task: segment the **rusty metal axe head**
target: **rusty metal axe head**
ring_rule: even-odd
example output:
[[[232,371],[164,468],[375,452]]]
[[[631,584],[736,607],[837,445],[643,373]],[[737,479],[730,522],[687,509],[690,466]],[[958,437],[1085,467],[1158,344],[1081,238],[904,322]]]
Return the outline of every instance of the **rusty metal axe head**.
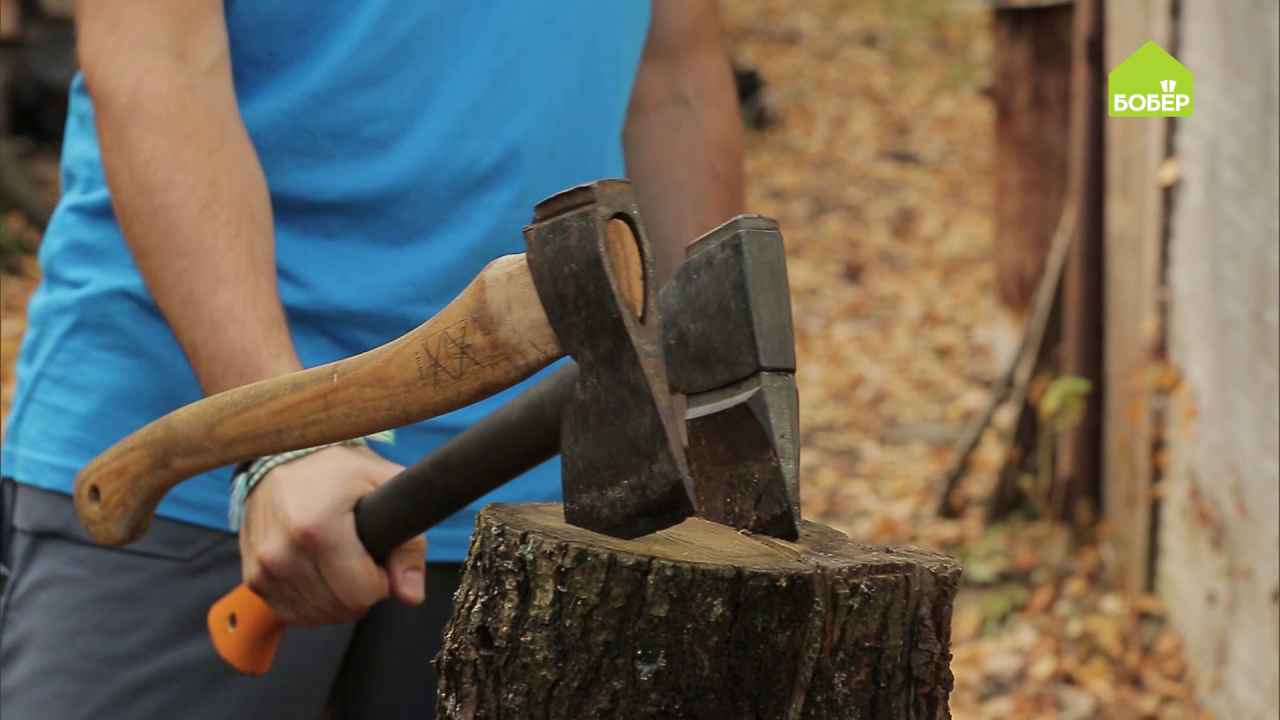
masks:
[[[579,365],[577,380],[561,414],[562,484],[567,522],[618,537],[636,537],[677,523],[692,514],[692,488],[680,438],[680,420],[673,407],[661,344],[660,320],[653,283],[653,258],[629,183],[612,179],[575,187],[548,198],[536,207],[533,221],[525,230],[529,268],[536,289],[560,343]],[[637,262],[643,271],[634,275],[621,266]],[[639,277],[643,288],[627,288],[629,277]],[[626,300],[638,290],[638,306]]]
[[[783,240],[775,221],[759,215],[741,215],[714,229],[689,246],[685,261],[658,295],[667,368],[672,390],[687,394],[687,457],[698,515],[728,525],[787,539],[797,538],[799,525],[798,470],[798,397],[794,379],[795,363],[794,340]]]

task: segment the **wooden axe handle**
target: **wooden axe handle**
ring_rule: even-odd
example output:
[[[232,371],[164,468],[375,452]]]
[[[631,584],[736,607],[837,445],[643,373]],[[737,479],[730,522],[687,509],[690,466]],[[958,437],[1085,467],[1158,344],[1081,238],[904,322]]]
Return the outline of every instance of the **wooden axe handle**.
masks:
[[[563,354],[534,287],[524,254],[501,257],[491,262],[441,313],[395,341],[351,358],[229,390],[185,406],[145,426],[95,458],[76,477],[74,500],[81,522],[97,542],[114,546],[129,543],[145,532],[155,508],[168,490],[183,480],[213,468],[287,450],[335,442],[413,423],[473,403],[525,378]]]

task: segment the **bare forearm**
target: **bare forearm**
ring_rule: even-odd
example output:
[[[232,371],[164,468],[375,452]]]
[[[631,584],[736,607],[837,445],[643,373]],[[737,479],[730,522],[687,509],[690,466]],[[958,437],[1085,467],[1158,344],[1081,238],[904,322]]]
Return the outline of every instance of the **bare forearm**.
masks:
[[[277,290],[271,212],[265,178],[236,106],[219,3],[196,3],[199,9],[142,37],[126,4],[85,2],[77,15],[81,28],[81,61],[94,102],[104,165],[116,215],[145,282],[177,336],[206,392],[211,393],[301,367],[290,341]]]
[[[720,40],[714,2],[681,0],[654,3],[654,24],[634,89],[624,136],[628,175],[632,180],[656,250],[659,279],[668,278],[683,257],[685,245],[702,233],[743,211],[742,128],[728,59]]]

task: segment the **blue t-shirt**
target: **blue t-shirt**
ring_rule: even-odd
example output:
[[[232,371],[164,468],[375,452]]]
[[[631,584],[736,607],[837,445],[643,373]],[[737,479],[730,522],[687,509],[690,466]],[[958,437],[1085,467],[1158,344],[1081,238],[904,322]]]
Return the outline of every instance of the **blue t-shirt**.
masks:
[[[280,294],[294,344],[306,367],[360,353],[404,334],[440,310],[494,257],[525,250],[521,233],[537,201],[570,185],[624,174],[620,132],[649,21],[649,4],[640,0],[433,2],[364,1],[352,3],[227,1],[226,17],[238,104],[271,189]],[[73,83],[62,157],[62,197],[39,251],[44,276],[29,305],[29,324],[17,365],[18,388],[5,434],[0,472],[32,485],[69,493],[76,472],[101,451],[151,420],[203,396],[191,367],[144,285],[113,215],[95,131],[93,105],[80,76]],[[554,460],[487,496],[429,532],[431,560],[458,561],[465,556],[475,511],[489,502],[559,499],[558,460]],[[182,482],[160,503],[160,516],[226,529],[229,467]],[[475,405],[398,431],[395,445],[374,447],[395,462],[412,463],[517,392],[523,385]]]

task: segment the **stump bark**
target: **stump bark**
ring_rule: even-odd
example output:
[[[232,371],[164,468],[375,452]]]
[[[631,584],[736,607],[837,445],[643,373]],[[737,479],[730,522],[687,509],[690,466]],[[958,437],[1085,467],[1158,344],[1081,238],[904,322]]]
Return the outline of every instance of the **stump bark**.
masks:
[[[495,505],[481,512],[436,669],[439,676],[438,717],[455,719],[710,719],[947,718],[951,682],[949,642],[951,609],[960,573],[958,564],[945,556],[916,549],[865,546],[828,527],[806,521],[798,543],[749,534],[696,518],[664,531],[627,542],[566,525],[559,504]]]

